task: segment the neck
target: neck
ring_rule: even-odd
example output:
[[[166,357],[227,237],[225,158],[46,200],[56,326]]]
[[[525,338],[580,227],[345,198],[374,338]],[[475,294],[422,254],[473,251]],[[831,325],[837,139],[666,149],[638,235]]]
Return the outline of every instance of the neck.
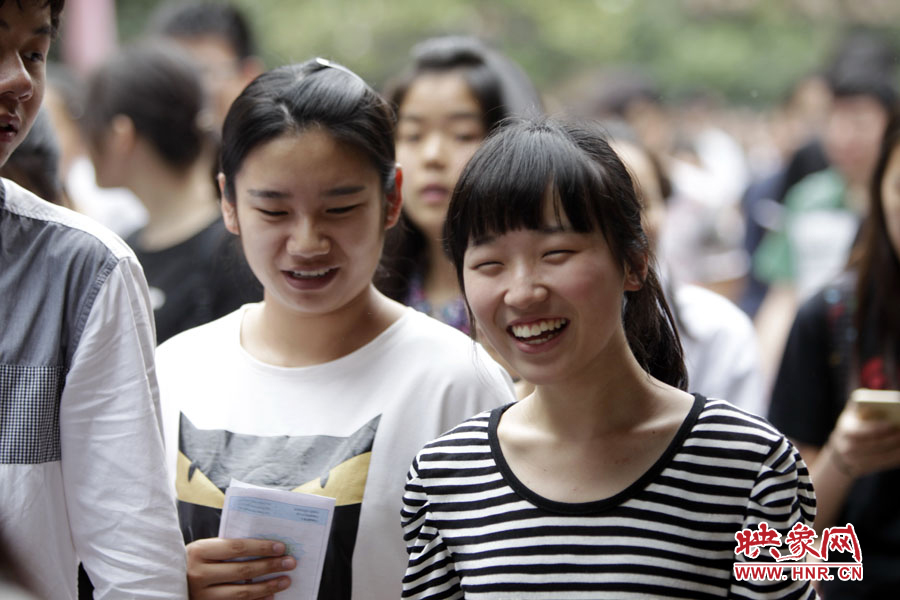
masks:
[[[584,373],[550,385],[537,385],[533,394],[522,401],[526,413],[545,430],[562,439],[591,439],[614,433],[626,432],[653,419],[664,408],[666,394],[670,394],[673,388],[655,379],[643,370],[627,347],[623,333],[621,342],[624,348],[603,357],[599,366],[595,363],[587,366]]]
[[[429,266],[428,271],[425,275],[423,283],[425,294],[433,306],[443,304],[454,300],[461,295],[456,272],[451,262],[443,251],[442,242],[437,238],[429,238],[428,246]]]
[[[350,354],[372,341],[398,319],[402,316],[404,309],[400,304],[386,298],[370,284],[359,296],[341,308],[328,314],[304,315],[289,309],[265,295],[265,302],[248,312],[242,326],[241,343],[250,354],[268,364],[285,367],[301,367],[326,363]]]
[[[207,160],[198,160],[184,172],[174,171],[158,163],[154,164],[148,161],[147,165],[128,186],[141,201],[147,210],[148,221],[139,238],[141,246],[148,250],[167,248],[188,239],[212,223],[220,214],[214,187],[212,183]]]

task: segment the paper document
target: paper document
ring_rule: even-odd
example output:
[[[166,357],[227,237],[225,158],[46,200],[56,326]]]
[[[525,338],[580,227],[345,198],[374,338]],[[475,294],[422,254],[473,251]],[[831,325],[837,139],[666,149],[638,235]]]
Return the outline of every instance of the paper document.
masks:
[[[278,541],[285,544],[287,553],[296,559],[297,567],[288,573],[292,582],[288,589],[275,595],[280,600],[316,600],[328,542],[335,502],[332,498],[255,486],[232,479],[231,483],[226,492],[218,537],[227,538],[251,538]]]

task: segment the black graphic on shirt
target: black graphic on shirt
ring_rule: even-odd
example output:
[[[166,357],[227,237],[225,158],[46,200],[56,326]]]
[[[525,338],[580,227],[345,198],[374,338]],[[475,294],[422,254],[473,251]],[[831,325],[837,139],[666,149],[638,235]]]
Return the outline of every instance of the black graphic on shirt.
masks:
[[[217,536],[224,498],[224,492],[232,478],[252,484],[336,498],[336,505],[319,594],[320,599],[350,599],[352,557],[358,526],[361,503],[365,487],[372,448],[380,417],[376,417],[348,437],[324,436],[259,436],[235,433],[223,430],[204,430],[196,428],[183,413],[180,418],[178,463],[176,477],[179,518],[186,543],[199,539]]]

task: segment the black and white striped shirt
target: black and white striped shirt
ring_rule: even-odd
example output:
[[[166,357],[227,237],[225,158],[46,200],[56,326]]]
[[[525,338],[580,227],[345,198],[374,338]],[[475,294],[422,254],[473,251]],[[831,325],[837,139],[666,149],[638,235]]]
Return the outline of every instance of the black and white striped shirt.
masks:
[[[808,581],[740,582],[732,574],[738,530],[756,529],[761,521],[784,534],[798,521],[811,527],[815,512],[815,498],[805,463],[790,442],[764,421],[723,402],[697,396],[691,411],[662,457],[637,481],[615,496],[594,502],[572,504],[548,500],[527,489],[513,474],[503,458],[497,436],[497,425],[505,407],[477,415],[426,446],[417,456],[408,475],[402,518],[409,555],[403,598],[551,599],[712,598],[816,598]]]

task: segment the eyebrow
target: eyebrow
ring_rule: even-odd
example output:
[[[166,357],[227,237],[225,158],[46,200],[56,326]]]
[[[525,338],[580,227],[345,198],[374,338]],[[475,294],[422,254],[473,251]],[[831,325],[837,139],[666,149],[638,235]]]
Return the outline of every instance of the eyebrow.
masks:
[[[272,189],[261,189],[251,188],[246,191],[251,196],[262,199],[271,199],[275,200],[287,198],[292,195],[288,192]],[[340,197],[355,194],[365,189],[365,185],[347,185],[345,186],[339,186],[326,190],[323,195],[327,197]]]
[[[473,112],[456,112],[448,115],[443,119],[452,121],[461,120],[467,120],[472,119],[480,121],[482,116],[477,113]],[[413,114],[399,114],[399,120],[402,121],[407,120],[417,122],[423,122],[427,120],[425,117]]]
[[[537,229],[523,228],[531,231],[535,231],[542,234],[569,233],[573,232],[572,228],[567,228],[561,225],[557,225],[553,226],[543,226]],[[470,245],[473,246],[479,246],[489,244],[496,240],[499,235],[497,234],[485,234],[485,235],[474,238]]]
[[[32,31],[32,35],[43,36],[51,36],[52,32],[52,28],[49,23],[38,27]],[[7,32],[12,30],[11,26],[4,20],[0,18],[0,29]]]

